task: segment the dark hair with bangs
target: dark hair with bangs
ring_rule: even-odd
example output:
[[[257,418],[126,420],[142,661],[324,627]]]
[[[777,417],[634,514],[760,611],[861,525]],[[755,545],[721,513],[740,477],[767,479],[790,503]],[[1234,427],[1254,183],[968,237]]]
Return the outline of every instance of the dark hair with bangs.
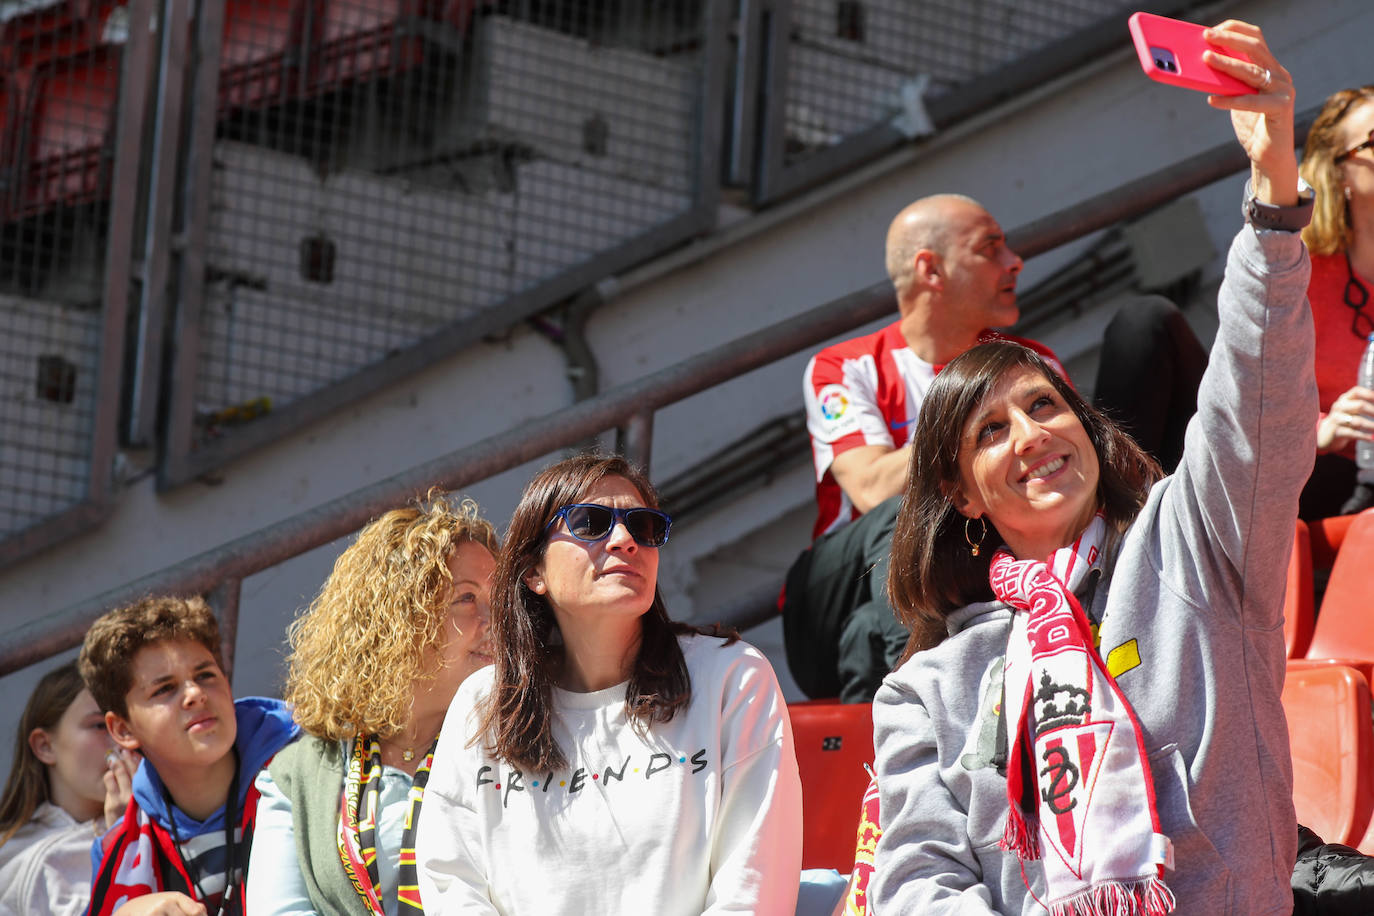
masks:
[[[496,652],[494,685],[482,712],[481,729],[472,741],[490,741],[490,753],[525,771],[549,772],[566,767],[567,759],[552,733],[552,699],[557,623],[547,599],[531,590],[524,579],[543,559],[548,542],[547,527],[560,507],[585,500],[590,490],[603,478],[623,478],[638,491],[645,507],[659,508],[658,496],[646,476],[622,457],[582,454],[562,461],[538,473],[526,488],[514,512],[493,576],[491,599],[492,637]],[[691,701],[691,681],[678,635],[717,632],[671,621],[656,582],[651,606],[641,619],[641,642],[625,697],[626,715],[637,728],[646,729],[651,723],[668,721]]]
[[[895,526],[888,584],[889,600],[898,618],[911,633],[903,660],[944,640],[947,634],[945,616],[973,602],[993,599],[988,577],[991,559],[1002,539],[989,519],[984,548],[977,557],[972,556],[965,538],[965,519],[949,499],[960,485],[959,454],[965,423],[1001,378],[1016,369],[1029,369],[1044,376],[1081,422],[1097,454],[1100,472],[1096,498],[1112,532],[1122,534],[1143,506],[1151,486],[1164,476],[1160,466],[1125,432],[1087,402],[1036,352],[1011,341],[1000,340],[979,344],[952,360],[936,377],[924,399],[915,426],[907,482]]]

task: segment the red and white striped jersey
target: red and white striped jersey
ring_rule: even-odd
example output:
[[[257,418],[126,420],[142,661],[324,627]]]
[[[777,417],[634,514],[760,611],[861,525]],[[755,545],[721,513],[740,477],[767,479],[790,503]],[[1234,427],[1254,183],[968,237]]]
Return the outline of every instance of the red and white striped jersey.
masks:
[[[874,333],[848,340],[823,349],[809,361],[804,377],[804,395],[815,470],[818,513],[812,539],[841,527],[860,515],[834,478],[829,469],[835,457],[855,447],[875,444],[894,449],[907,445],[924,396],[940,367],[924,361],[909,348],[901,334],[897,321]],[[1008,339],[1037,350],[1066,380],[1067,374],[1053,352],[1037,342],[985,329],[979,340]]]

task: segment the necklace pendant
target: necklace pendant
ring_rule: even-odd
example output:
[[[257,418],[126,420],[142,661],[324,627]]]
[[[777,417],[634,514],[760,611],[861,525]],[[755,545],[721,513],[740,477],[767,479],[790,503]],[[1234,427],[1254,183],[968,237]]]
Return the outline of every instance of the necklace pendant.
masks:
[[[409,762],[413,760],[415,756],[414,750],[410,748],[405,748],[402,753],[402,758],[405,762]]]

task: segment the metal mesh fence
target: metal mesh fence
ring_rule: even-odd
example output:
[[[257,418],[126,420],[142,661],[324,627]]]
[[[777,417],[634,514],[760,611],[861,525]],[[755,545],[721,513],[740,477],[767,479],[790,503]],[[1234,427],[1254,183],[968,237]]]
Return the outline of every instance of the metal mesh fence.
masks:
[[[318,390],[431,335],[634,241],[692,208],[696,194],[703,38],[701,2],[427,2],[423,0],[226,0],[204,304],[196,385],[197,443],[232,432],[230,427]]]
[[[18,532],[80,502],[86,495],[97,392],[95,382],[100,350],[100,312],[0,294],[0,320],[7,332],[0,339],[0,537]]]
[[[198,279],[199,323],[194,372],[173,373],[162,393],[180,433],[164,447],[181,455],[490,310],[552,304],[560,277],[588,277],[645,258],[693,231],[685,220],[703,198],[703,121],[724,121],[721,98],[705,98],[709,0],[223,0],[204,277]],[[117,359],[122,311],[108,309],[106,252],[114,242],[144,237],[125,181],[112,197],[122,58],[131,33],[125,0],[0,0],[0,461],[0,541],[89,498],[97,421],[120,408],[121,391],[96,390],[102,358]],[[789,161],[838,142],[1110,15],[1125,14],[1122,0],[862,0],[792,0],[786,116]],[[151,131],[132,130],[152,172]]]
[[[104,254],[108,237],[110,184],[124,32],[122,14],[112,2],[44,3],[27,0],[0,5],[0,328],[0,538],[19,532],[81,502],[88,496],[96,410],[117,409],[119,394],[96,391],[102,344]]]
[[[785,160],[792,163],[866,128],[896,120],[916,126],[922,118],[924,101],[947,93],[977,77],[988,74],[1078,30],[1119,14],[1125,39],[1125,18],[1135,5],[1117,0],[923,0],[793,0],[788,58]]]

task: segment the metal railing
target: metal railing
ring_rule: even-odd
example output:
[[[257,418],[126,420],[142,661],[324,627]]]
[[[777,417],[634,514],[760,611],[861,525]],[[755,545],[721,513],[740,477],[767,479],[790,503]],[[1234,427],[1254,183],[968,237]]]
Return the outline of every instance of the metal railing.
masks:
[[[348,534],[382,512],[433,486],[456,490],[616,427],[621,430],[620,443],[629,458],[647,467],[653,416],[658,409],[894,313],[895,302],[889,282],[882,281],[545,417],[428,462],[128,584],[69,607],[52,616],[0,635],[0,677],[78,645],[90,624],[105,611],[151,593],[209,593],[217,608],[235,615],[225,620],[226,640],[232,647],[240,582],[248,576]],[[1246,166],[1245,154],[1232,141],[1014,230],[1008,235],[1011,246],[1027,258],[1151,210],[1182,194],[1201,188]],[[776,594],[776,584],[764,583],[726,610],[724,619],[744,629],[775,612],[769,599]],[[1299,136],[1315,114],[1314,108],[1299,117]]]

